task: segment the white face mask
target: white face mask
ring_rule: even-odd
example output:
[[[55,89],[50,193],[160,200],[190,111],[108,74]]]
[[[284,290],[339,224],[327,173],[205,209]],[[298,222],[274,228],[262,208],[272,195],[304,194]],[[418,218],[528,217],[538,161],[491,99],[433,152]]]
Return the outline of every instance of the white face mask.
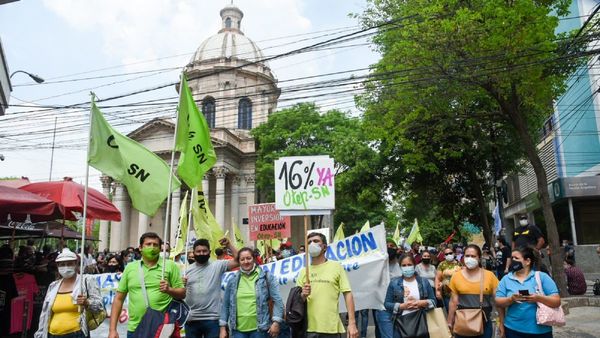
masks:
[[[471,257],[465,257],[464,262],[467,268],[469,269],[473,269],[477,267],[478,265],[478,259]]]
[[[312,242],[309,244],[308,251],[310,256],[314,258],[319,256],[322,250],[321,245],[314,242]]]
[[[57,268],[60,275],[64,278],[70,278],[74,276],[75,274],[75,267],[71,266],[62,266]]]
[[[445,256],[445,260],[448,262],[452,262],[454,260],[454,256],[452,253],[451,255],[447,255]]]
[[[526,226],[528,224],[528,220],[524,219],[522,220],[520,220],[520,225],[522,226]]]

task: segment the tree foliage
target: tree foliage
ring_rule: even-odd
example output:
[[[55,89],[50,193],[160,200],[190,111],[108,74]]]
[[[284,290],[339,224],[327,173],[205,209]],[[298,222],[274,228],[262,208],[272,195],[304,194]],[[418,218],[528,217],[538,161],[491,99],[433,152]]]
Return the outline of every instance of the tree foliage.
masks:
[[[564,91],[566,77],[584,60],[582,51],[588,41],[585,33],[575,40],[566,34],[557,35],[558,15],[566,14],[570,0],[491,0],[413,0],[409,1],[371,0],[362,17],[366,26],[381,26],[373,40],[383,58],[373,67],[375,80],[367,82],[367,94],[361,98],[367,110],[365,117],[380,128],[373,134],[381,136],[384,154],[403,169],[395,177],[401,182],[419,186],[430,192],[438,185],[436,197],[456,208],[463,206],[464,199],[456,200],[463,192],[480,200],[479,205],[489,190],[485,183],[485,173],[490,172],[491,152],[507,148],[520,156],[525,155],[534,168],[552,250],[558,251],[558,235],[548,196],[546,175],[535,147],[538,127],[552,114],[552,102]],[[562,266],[557,262],[553,266],[554,276],[561,290],[565,290]],[[414,183],[427,180],[428,174],[435,182],[428,186]],[[443,214],[451,216],[456,214],[455,210],[439,210]],[[396,128],[401,129],[393,133],[382,133]],[[459,193],[450,193],[459,188]]]
[[[362,121],[358,118],[353,118],[338,110],[331,110],[322,114],[314,103],[301,103],[274,113],[270,115],[268,121],[252,130],[252,134],[255,138],[257,151],[256,180],[261,202],[274,202],[274,161],[280,157],[291,156],[328,155],[334,158],[336,166],[335,182],[336,208],[333,221],[336,226],[342,221],[347,225],[345,230],[351,232],[368,220],[373,224],[386,220],[393,221],[388,214],[384,197],[385,186],[380,176],[381,161],[379,155],[373,148],[364,130]]]

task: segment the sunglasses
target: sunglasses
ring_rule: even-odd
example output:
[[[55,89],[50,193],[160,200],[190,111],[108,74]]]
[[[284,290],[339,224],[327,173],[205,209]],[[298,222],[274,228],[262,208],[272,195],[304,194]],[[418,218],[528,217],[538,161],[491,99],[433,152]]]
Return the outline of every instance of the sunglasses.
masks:
[[[443,254],[446,256],[451,255],[454,253],[450,252],[448,252]]]

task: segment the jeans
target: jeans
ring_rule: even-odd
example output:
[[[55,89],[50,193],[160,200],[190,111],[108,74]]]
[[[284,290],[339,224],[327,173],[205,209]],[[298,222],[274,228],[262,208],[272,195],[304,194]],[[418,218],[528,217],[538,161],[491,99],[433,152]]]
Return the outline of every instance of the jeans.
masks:
[[[367,309],[363,309],[365,310],[355,311],[355,319],[359,330],[360,336],[361,338],[365,338],[367,335],[368,319],[369,313],[368,315],[369,310]],[[359,319],[359,313],[360,315],[360,322]]]
[[[49,333],[48,334],[48,338],[86,338],[82,331],[78,331],[76,332],[70,333],[63,335],[53,335]]]
[[[505,327],[505,337],[508,338],[553,338],[553,336],[552,331],[547,333],[539,334],[533,334],[523,333],[509,329],[509,328]]]
[[[338,333],[336,334],[319,333],[313,332],[307,332],[306,334],[306,338],[341,338],[341,334]]]
[[[283,320],[280,324],[279,322],[280,331],[278,337],[279,338],[290,338],[291,336],[291,330],[288,324],[284,321]]]
[[[484,323],[484,331],[483,335],[470,337],[473,338],[492,338],[493,329],[492,326],[492,322],[493,321],[489,320]],[[463,338],[463,336],[457,335],[455,335],[455,338]],[[508,338],[508,337],[509,336],[505,337]]]
[[[218,320],[199,320],[197,321],[188,321],[185,325],[185,329],[186,337],[203,338],[219,338],[220,329]]]
[[[246,332],[242,332],[234,330],[233,331],[232,338],[265,338],[269,337],[267,331],[256,330],[254,331]],[[196,336],[192,336],[190,337],[194,337]],[[187,331],[186,334],[187,336]]]
[[[377,310],[375,314],[377,325],[377,332],[380,338],[393,338],[393,330],[392,315],[385,310]]]

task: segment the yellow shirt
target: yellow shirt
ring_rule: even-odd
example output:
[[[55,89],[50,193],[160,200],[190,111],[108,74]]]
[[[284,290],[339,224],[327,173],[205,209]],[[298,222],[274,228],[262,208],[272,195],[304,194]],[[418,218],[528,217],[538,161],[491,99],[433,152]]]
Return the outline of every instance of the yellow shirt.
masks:
[[[344,333],[345,329],[340,319],[339,312],[339,298],[341,293],[352,291],[346,273],[339,262],[329,261],[318,265],[310,265],[309,271],[310,273],[311,293],[307,300],[308,332],[323,333],[331,334]],[[306,269],[303,268],[300,272],[297,279],[297,286],[303,286],[305,282]]]
[[[52,306],[52,315],[49,326],[49,333],[53,335],[64,335],[70,333],[76,332],[80,330],[79,316],[80,316],[79,310],[77,305],[73,303],[71,292],[66,293],[58,293]]]

